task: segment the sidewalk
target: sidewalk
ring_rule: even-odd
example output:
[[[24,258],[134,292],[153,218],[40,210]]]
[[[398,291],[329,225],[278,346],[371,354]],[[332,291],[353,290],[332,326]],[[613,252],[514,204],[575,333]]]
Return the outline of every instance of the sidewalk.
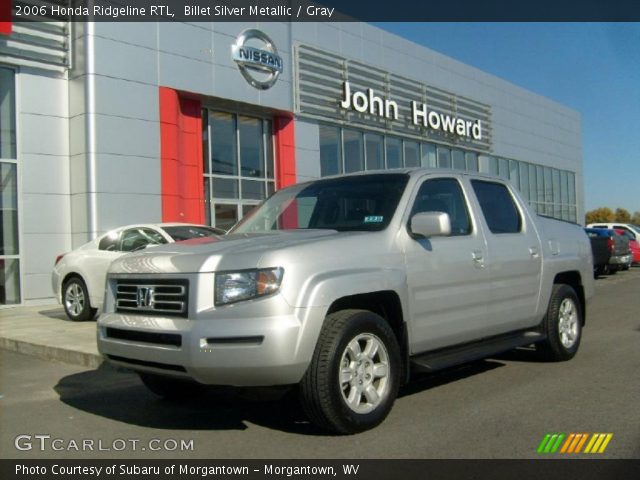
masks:
[[[96,321],[76,322],[68,320],[61,305],[54,305],[24,306],[12,308],[0,309],[0,348],[49,360],[59,361],[94,368],[98,367],[102,361],[97,351],[96,338]]]

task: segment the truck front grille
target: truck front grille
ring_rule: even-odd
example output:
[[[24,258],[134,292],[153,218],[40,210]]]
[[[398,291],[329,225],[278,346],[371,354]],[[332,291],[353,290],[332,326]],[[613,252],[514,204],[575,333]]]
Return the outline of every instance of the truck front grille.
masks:
[[[153,313],[171,316],[188,317],[189,282],[185,279],[117,279],[116,284],[116,311],[120,313]]]

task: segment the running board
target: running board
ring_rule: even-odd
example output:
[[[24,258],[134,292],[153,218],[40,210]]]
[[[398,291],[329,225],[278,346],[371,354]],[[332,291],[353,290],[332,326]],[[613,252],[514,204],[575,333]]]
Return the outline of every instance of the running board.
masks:
[[[545,336],[539,332],[533,331],[526,331],[513,334],[489,338],[479,341],[455,346],[420,354],[410,359],[412,365],[419,371],[432,372],[457,365],[485,358],[517,348],[539,342],[545,339]]]

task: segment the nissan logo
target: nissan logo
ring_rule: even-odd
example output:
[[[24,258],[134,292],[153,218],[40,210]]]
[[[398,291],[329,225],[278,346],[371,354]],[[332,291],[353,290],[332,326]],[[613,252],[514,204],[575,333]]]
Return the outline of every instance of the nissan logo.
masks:
[[[278,77],[283,70],[283,60],[279,55],[276,47],[271,39],[263,32],[256,29],[247,29],[240,34],[232,46],[232,58],[238,65],[240,71],[249,84],[258,89],[265,90],[274,85]],[[254,45],[262,45],[262,49],[247,44],[255,39]]]
[[[136,303],[138,308],[154,308],[155,301],[154,294],[154,288],[142,286],[138,286],[136,294]]]

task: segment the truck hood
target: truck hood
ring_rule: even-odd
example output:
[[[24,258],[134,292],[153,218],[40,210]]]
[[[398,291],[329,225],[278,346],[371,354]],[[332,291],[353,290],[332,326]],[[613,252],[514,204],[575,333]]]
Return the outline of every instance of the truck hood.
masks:
[[[301,245],[323,242],[338,237],[368,234],[364,232],[338,232],[334,230],[291,230],[271,233],[239,234],[194,239],[165,245],[149,247],[143,250],[122,256],[114,261],[109,268],[109,273],[127,274],[136,273],[193,273],[256,268],[265,253]]]

